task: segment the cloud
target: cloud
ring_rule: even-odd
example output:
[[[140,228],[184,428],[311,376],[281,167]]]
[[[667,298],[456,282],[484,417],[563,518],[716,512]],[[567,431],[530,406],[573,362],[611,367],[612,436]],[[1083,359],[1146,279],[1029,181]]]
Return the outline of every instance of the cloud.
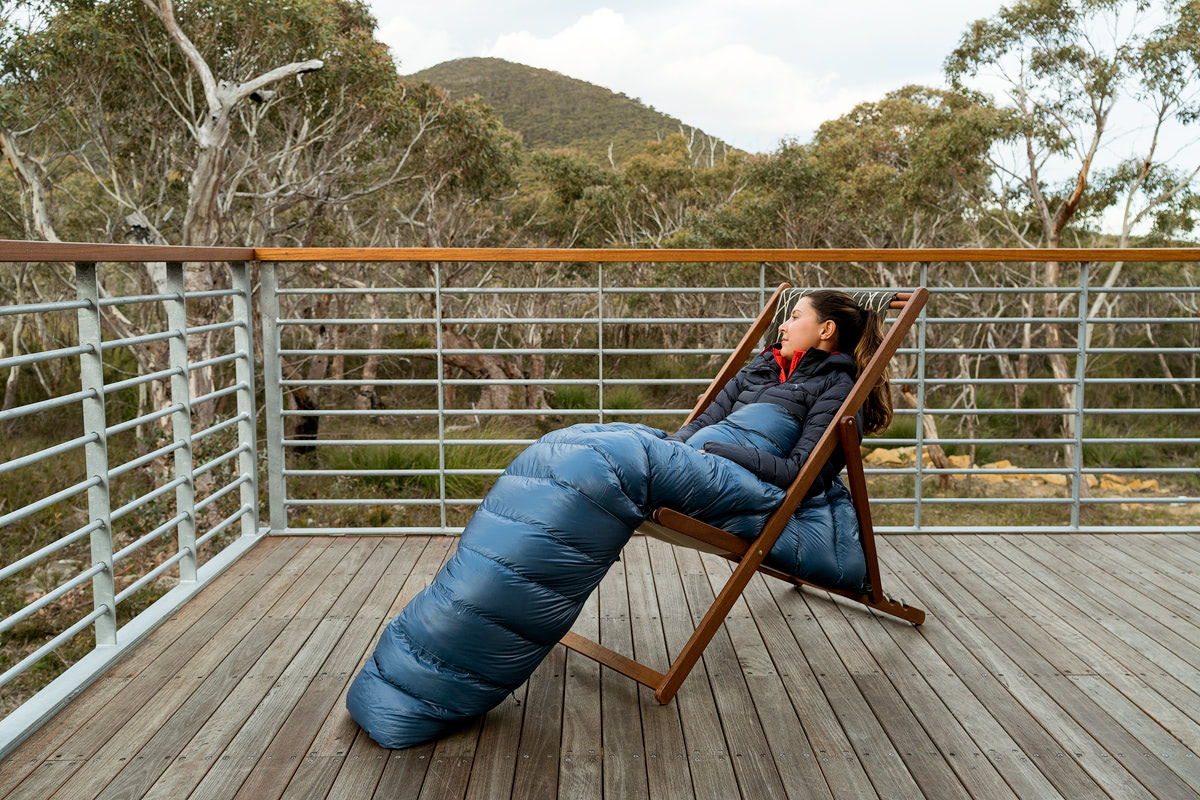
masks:
[[[813,73],[743,41],[730,40],[728,22],[719,14],[706,14],[662,24],[667,15],[633,21],[613,9],[598,9],[552,35],[541,36],[525,31],[500,35],[484,54],[556,71],[640,98],[646,103],[743,148],[758,151],[770,150],[785,136],[805,136],[825,120],[846,112],[856,103],[872,95],[874,87],[847,88],[840,85],[835,72]]]
[[[422,28],[405,16],[394,15],[380,21],[377,38],[388,45],[401,73],[408,74],[451,59],[460,58],[467,54],[462,47],[455,43],[448,31]]]

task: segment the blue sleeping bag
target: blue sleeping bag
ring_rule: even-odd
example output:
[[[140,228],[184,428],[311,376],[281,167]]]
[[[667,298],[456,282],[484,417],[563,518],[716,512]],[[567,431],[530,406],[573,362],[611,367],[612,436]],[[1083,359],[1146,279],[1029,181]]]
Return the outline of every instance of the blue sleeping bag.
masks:
[[[618,423],[577,425],[545,435],[514,460],[493,486],[462,534],[456,552],[430,584],[387,626],[374,652],[351,685],[346,702],[350,714],[375,741],[389,748],[409,747],[434,739],[494,706],[523,683],[567,631],[636,528],[656,507],[667,506],[751,539],[785,493],[732,461],[699,451],[714,436],[789,452],[800,427],[786,411],[770,404],[752,404],[694,435],[687,444],[666,440],[664,432],[644,426]],[[853,509],[840,482],[827,494],[805,501],[767,558],[770,565],[830,586],[860,589],[866,572]]]

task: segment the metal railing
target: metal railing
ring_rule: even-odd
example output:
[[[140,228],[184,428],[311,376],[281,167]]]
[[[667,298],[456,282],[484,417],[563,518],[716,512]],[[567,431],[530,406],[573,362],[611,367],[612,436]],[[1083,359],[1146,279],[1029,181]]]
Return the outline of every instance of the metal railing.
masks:
[[[925,251],[323,250],[152,247],[0,242],[0,261],[66,265],[75,271],[69,296],[30,303],[0,297],[0,327],[19,318],[54,318],[60,341],[44,351],[0,353],[0,380],[19,370],[74,363],[55,391],[1,412],[0,533],[12,558],[0,570],[6,586],[39,573],[44,583],[0,623],[0,636],[90,588],[91,606],[0,674],[1,685],[91,629],[96,647],[4,723],[3,753],[256,542],[262,534],[458,533],[502,467],[542,432],[578,422],[639,422],[673,431],[778,282],[866,289],[928,287],[932,299],[892,365],[898,417],[890,432],[866,441],[878,531],[886,532],[997,531],[1200,531],[1200,472],[1194,428],[1200,350],[1194,265],[1200,250]],[[227,275],[229,288],[187,291],[188,274]],[[43,575],[52,557],[79,565],[71,574]],[[1055,285],[1045,285],[1039,264],[1056,259],[1061,271]],[[260,528],[259,460],[265,473],[267,526]]]
[[[229,265],[230,288],[187,293],[182,262],[159,264],[160,278],[153,294],[130,293],[130,276],[91,261],[73,262],[69,299],[15,304],[5,297],[0,307],[0,323],[40,317],[38,329],[60,338],[62,346],[26,353],[16,336],[0,361],[0,374],[12,379],[21,368],[56,367],[72,391],[0,410],[4,449],[0,454],[0,530],[8,562],[0,566],[6,596],[25,604],[0,618],[0,634],[19,656],[0,670],[2,688],[57,651],[80,652],[79,640],[90,632],[95,644],[57,679],[3,721],[0,752],[21,739],[259,540],[253,325],[250,266],[244,261]],[[188,325],[188,303],[211,304],[210,314],[229,317],[213,324]],[[191,388],[206,373],[227,383],[196,395]],[[211,358],[198,360],[188,355],[201,342],[210,342]],[[62,630],[42,633],[50,623]]]

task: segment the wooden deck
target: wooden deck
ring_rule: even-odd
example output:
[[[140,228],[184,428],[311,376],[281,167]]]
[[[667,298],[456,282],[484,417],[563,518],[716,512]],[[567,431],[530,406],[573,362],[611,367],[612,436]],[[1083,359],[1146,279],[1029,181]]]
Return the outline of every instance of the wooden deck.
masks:
[[[383,751],[360,732],[344,710],[344,691],[388,620],[433,577],[455,542],[446,538],[270,538],[261,544],[0,764],[0,798],[487,798],[913,798],[1191,798],[1200,782],[1200,536],[983,536],[883,537],[881,555],[888,592],[930,611],[921,629],[757,577],[673,703],[661,707],[647,690],[559,646],[523,687],[479,722],[435,744],[402,751]],[[730,571],[727,562],[637,536],[587,607],[575,630],[662,669]]]

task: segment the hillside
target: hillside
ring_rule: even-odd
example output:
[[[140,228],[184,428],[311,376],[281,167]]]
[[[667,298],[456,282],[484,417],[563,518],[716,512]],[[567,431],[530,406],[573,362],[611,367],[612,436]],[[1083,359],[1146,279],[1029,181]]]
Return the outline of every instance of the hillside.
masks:
[[[493,58],[466,58],[446,62],[408,76],[430,82],[449,91],[452,97],[463,99],[477,95],[495,109],[507,128],[520,133],[526,146],[531,149],[573,147],[595,158],[606,159],[611,142],[614,160],[619,162],[642,150],[645,142],[681,131],[681,121],[620,93],[554,72]],[[717,153],[722,152],[728,145],[717,141]],[[697,130],[697,138],[707,142],[706,134]]]

